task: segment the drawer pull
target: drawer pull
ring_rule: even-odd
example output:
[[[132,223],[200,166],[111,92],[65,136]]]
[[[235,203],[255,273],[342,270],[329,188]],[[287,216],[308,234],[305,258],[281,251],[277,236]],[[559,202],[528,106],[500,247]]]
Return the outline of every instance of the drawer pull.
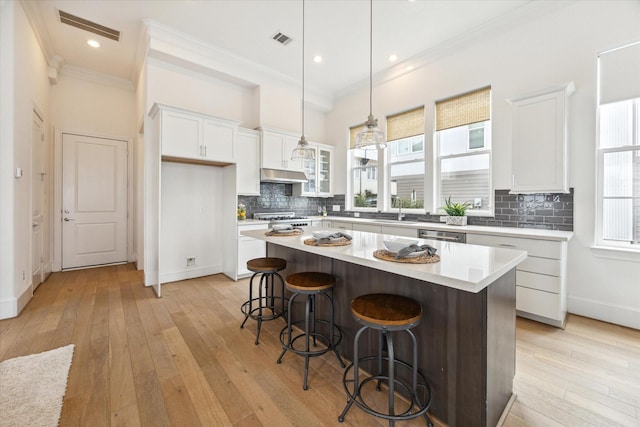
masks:
[[[503,244],[499,244],[499,246],[503,247],[516,248],[518,247],[515,245],[510,244],[506,244],[502,243]]]

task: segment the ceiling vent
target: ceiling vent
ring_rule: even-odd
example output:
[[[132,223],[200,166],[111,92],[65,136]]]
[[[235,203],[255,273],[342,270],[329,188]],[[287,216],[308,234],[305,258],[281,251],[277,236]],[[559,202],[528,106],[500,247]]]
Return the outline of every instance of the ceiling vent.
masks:
[[[278,32],[271,38],[276,41],[280,43],[285,46],[293,40],[288,36],[280,32]]]
[[[120,31],[115,30],[85,19],[68,13],[58,9],[60,22],[110,39],[117,41],[120,39]]]

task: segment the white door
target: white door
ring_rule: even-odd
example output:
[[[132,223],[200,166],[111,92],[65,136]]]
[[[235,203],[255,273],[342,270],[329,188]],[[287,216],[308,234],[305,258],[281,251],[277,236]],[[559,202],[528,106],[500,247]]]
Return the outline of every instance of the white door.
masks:
[[[34,110],[32,120],[32,139],[31,156],[32,160],[31,169],[31,200],[32,222],[32,243],[31,247],[32,259],[32,288],[34,291],[44,278],[44,217],[44,181],[45,177],[44,170],[44,144],[43,121]]]
[[[62,173],[63,177],[62,248],[62,268],[66,269],[122,262],[127,261],[127,142],[125,141],[70,134],[63,134],[63,160]]]

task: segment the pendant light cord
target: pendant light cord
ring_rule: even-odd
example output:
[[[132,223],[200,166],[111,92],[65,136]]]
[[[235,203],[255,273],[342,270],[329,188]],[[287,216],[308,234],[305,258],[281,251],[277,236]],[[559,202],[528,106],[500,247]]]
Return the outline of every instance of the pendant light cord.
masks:
[[[302,115],[301,126],[302,132],[302,136],[306,135],[305,134],[305,116],[304,118],[305,112],[305,0],[303,0],[302,3],[302,109],[301,107]]]
[[[372,39],[373,35],[372,28],[372,4],[373,0],[370,0],[370,116],[372,116]]]

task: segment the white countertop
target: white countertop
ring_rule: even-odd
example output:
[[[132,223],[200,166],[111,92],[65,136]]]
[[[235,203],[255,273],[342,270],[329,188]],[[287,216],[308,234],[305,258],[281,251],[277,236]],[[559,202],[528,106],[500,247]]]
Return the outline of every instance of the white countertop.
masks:
[[[335,216],[322,217],[323,220],[347,222],[353,223],[374,224],[384,226],[402,227],[407,228],[436,230],[458,232],[473,234],[498,235],[508,237],[519,237],[535,239],[559,241],[569,241],[572,237],[574,232],[568,231],[549,230],[528,228],[485,226],[470,225],[464,226],[457,226],[440,223],[416,221],[398,221],[367,218],[362,218]]]
[[[547,230],[541,229],[469,225],[467,226],[455,226],[442,223],[415,221],[399,221],[369,218],[361,218],[338,216],[330,216],[324,217],[318,216],[310,217],[313,221],[324,220],[342,222],[368,224],[372,224],[384,226],[408,228],[417,230],[422,229],[458,232],[472,234],[478,234],[525,238],[556,241],[568,241],[573,237],[573,232],[569,231]],[[268,224],[270,220],[263,220],[247,219],[238,222],[238,226],[260,224]]]
[[[312,237],[312,231],[323,229],[319,227],[307,227],[304,234],[290,237],[276,236],[266,236],[264,230],[254,230],[240,231],[244,235],[286,247],[368,267],[474,293],[481,291],[525,259],[527,255],[526,251],[429,240],[429,244],[437,248],[437,253],[440,257],[440,262],[429,264],[417,264],[399,263],[373,258],[373,251],[384,248],[383,241],[388,237],[381,234],[348,230],[347,233],[353,237],[351,245],[332,247],[318,247],[304,244],[304,240]],[[425,240],[416,238],[419,244],[425,244]]]

